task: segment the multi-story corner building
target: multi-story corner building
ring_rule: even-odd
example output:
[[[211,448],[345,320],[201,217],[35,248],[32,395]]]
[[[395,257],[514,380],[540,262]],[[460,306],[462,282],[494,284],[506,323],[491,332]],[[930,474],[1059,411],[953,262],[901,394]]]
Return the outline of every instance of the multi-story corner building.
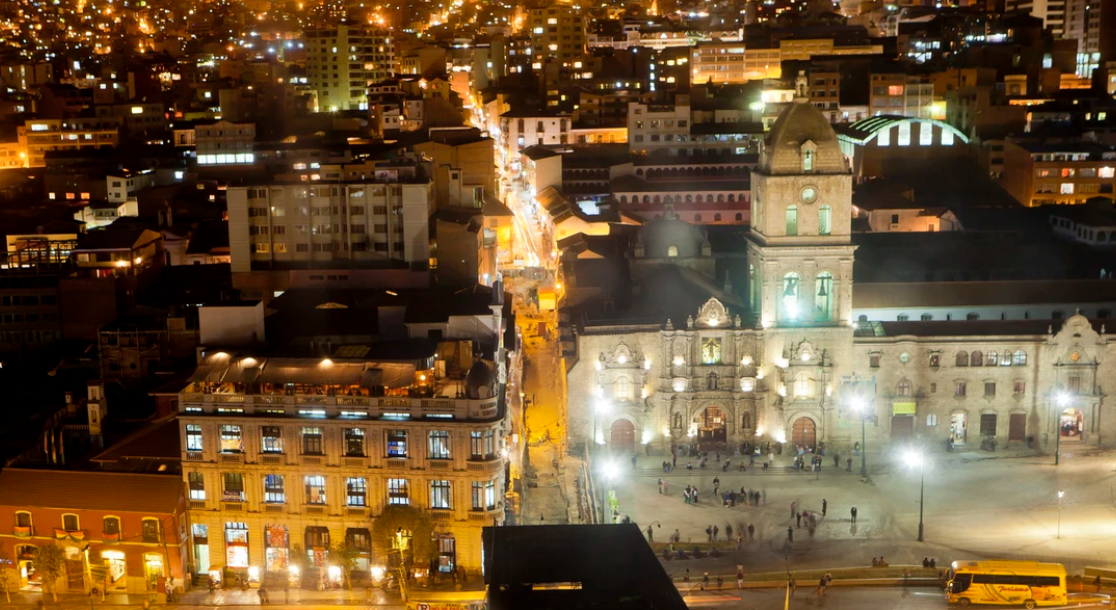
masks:
[[[425,271],[429,260],[428,221],[435,208],[434,188],[428,164],[416,162],[387,165],[373,163],[326,165],[279,176],[276,182],[228,188],[227,196],[229,211],[229,245],[235,282],[252,297],[266,297],[290,287],[325,279],[353,286],[366,275],[384,271]],[[394,281],[407,282],[404,278],[394,276]]]
[[[633,102],[629,104],[628,121],[628,138],[629,150],[635,154],[648,154],[653,152],[674,150],[680,146],[684,148],[690,137],[690,123],[691,117],[689,95],[677,95],[673,104],[646,104]]]
[[[1000,182],[1009,193],[1024,205],[1033,206],[1048,204],[1078,204],[1097,196],[1113,199],[1116,182],[1116,151],[1097,144],[1073,144],[1051,145],[1020,143],[1005,141],[1003,145],[1003,170]]]
[[[499,117],[499,152],[503,157],[501,165],[514,164],[518,161],[520,150],[535,145],[549,146],[569,143],[570,119],[566,114],[545,111],[517,110],[503,113]]]
[[[531,37],[531,61],[533,70],[540,70],[545,60],[558,60],[562,65],[570,64],[585,54],[586,42],[585,19],[580,9],[572,6],[554,3],[546,6],[531,8],[529,12],[529,25]]]
[[[899,115],[914,118],[922,118],[945,119],[945,104],[934,104],[934,83],[924,81],[923,77],[902,73],[875,73],[871,74],[870,112],[874,115]]]
[[[367,109],[367,89],[369,85],[391,78],[397,70],[393,39],[389,31],[375,27],[347,22],[330,29],[305,31],[303,38],[307,60],[307,72],[310,88],[317,92],[318,111],[330,111],[352,109]]]
[[[699,43],[691,49],[692,82],[696,84],[717,83],[739,83],[770,78],[779,78],[781,71],[780,49],[776,48],[766,48],[746,49],[742,41],[735,42],[713,41]]]
[[[119,117],[74,117],[63,119],[38,119],[28,120],[18,130],[19,143],[27,150],[28,167],[44,167],[46,153],[50,151],[113,148],[119,144],[119,134],[122,121]]]
[[[340,348],[327,358],[273,356],[256,352],[228,353],[207,349],[192,380],[178,396],[185,477],[189,495],[194,570],[203,572],[216,565],[286,578],[293,553],[305,553],[317,579],[332,547],[344,544],[359,550],[358,571],[367,576],[370,565],[385,564],[392,549],[375,548],[372,535],[374,519],[388,506],[412,506],[428,512],[434,523],[439,552],[437,569],[448,572],[458,565],[470,571],[481,568],[481,527],[503,523],[508,426],[502,390],[490,361],[434,356],[396,358],[343,357],[379,349],[375,345],[361,349]],[[450,342],[431,354],[461,353],[472,341]],[[493,305],[494,328],[501,328],[502,305]]]
[[[194,139],[196,147],[196,162],[200,165],[255,164],[254,146],[256,131],[255,123],[237,123],[223,120],[209,123],[196,123],[194,129]]]

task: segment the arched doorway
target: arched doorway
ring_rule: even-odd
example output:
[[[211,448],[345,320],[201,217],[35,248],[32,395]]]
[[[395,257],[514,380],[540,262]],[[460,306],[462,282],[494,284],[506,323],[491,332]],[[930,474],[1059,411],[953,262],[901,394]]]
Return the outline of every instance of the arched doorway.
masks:
[[[635,451],[635,427],[632,422],[624,419],[619,419],[611,426],[610,444],[613,451],[631,453]]]
[[[1061,442],[1072,442],[1081,441],[1084,427],[1083,424],[1083,413],[1080,409],[1068,408],[1063,410],[1060,416],[1059,427],[1059,433],[1061,436]]]
[[[698,427],[699,437],[699,442],[704,445],[715,444],[724,444],[727,440],[726,414],[719,406],[710,406],[703,410],[700,418]]]
[[[814,448],[816,444],[816,427],[815,423],[812,419],[805,417],[801,417],[793,422],[791,442],[794,447]]]

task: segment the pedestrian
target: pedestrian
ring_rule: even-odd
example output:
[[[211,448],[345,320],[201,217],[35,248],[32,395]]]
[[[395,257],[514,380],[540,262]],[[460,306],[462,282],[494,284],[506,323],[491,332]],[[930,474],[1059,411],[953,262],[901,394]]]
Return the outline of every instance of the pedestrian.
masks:
[[[713,533],[712,526],[707,526],[706,530],[707,536],[708,541],[712,542],[713,538]]]
[[[258,596],[261,605],[266,605],[266,589],[261,586],[257,591]]]
[[[852,522],[855,523],[857,519],[857,509],[854,505],[851,509],[851,512]]]
[[[742,549],[742,545],[743,541],[742,534],[738,531],[735,542],[736,550],[739,551]]]
[[[683,578],[683,581],[688,583],[690,580],[690,569],[686,568],[685,574]]]
[[[802,513],[797,513],[796,515],[797,527],[801,527],[802,515]]]
[[[833,578],[830,572],[827,570],[824,575],[823,577],[826,581],[826,585],[828,586],[832,583]]]
[[[714,484],[713,493],[714,496],[718,496],[719,490],[719,481],[714,480]]]
[[[796,501],[792,501],[790,507],[792,517],[795,516],[796,512],[796,508],[797,506]]]
[[[720,454],[718,449],[716,452],[715,450],[715,462],[720,462],[720,457],[719,459]]]
[[[755,531],[754,525],[750,523],[748,526],[747,530],[749,535],[749,540],[753,540]]]
[[[648,537],[648,541],[649,543],[653,543],[654,542],[653,537],[653,528],[649,525],[646,531]]]
[[[719,527],[715,525],[713,527],[713,533],[712,538],[714,541],[718,539],[717,538],[719,533]]]
[[[823,498],[822,507],[822,512],[823,518],[826,514],[827,510],[827,500]]]
[[[677,460],[677,454],[676,452],[672,454],[672,459],[671,463],[672,471],[675,466],[676,468]]]
[[[726,524],[725,533],[726,531],[726,537],[727,541],[732,539],[733,529],[731,524]]]
[[[680,533],[679,529],[675,528],[677,529],[673,532],[672,542],[676,543],[676,544],[680,542]]]
[[[633,470],[637,469],[636,468],[637,460],[637,455],[633,455],[631,458],[631,462]]]
[[[847,471],[851,473],[853,459],[851,458],[853,457],[848,457],[846,460],[847,467]]]
[[[722,590],[723,586],[723,575],[718,575],[717,578],[717,588]]]
[[[735,491],[733,490],[734,491],[730,491],[729,497],[730,501],[730,506],[735,508],[737,496]]]
[[[824,575],[819,581],[819,587],[817,593],[819,598],[824,597],[825,593],[825,589],[827,585],[826,578],[825,580]]]
[[[1098,573],[1094,581],[1094,585],[1096,586],[1096,591],[1100,593],[1101,587],[1101,577]],[[929,564],[928,560],[927,562],[926,561],[927,565]]]
[[[742,589],[743,584],[744,574],[742,568],[742,566],[738,566],[737,575],[736,574],[738,589]]]
[[[787,541],[791,543],[793,543],[793,528],[789,527],[788,526],[787,535]]]
[[[660,477],[660,479],[658,479],[658,493],[661,495],[663,492],[663,481]]]

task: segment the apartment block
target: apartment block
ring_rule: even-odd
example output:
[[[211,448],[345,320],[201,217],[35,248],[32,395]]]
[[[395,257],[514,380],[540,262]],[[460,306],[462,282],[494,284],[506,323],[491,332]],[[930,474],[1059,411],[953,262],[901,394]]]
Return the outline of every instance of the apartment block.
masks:
[[[586,35],[585,18],[580,9],[569,5],[554,4],[548,6],[538,7],[529,9],[529,24],[531,41],[532,69],[541,70],[543,61],[550,59],[559,61],[562,65],[570,64],[585,53],[586,43]]]
[[[1008,192],[1024,205],[1033,206],[1048,204],[1081,204],[1094,197],[1116,198],[1114,187],[1116,183],[1116,152],[1100,145],[1080,144],[1042,145],[1004,141],[1003,170],[1001,183]]]
[[[646,104],[633,102],[629,104],[628,123],[628,138],[629,150],[636,154],[647,154],[659,151],[667,151],[690,140],[690,108],[688,96],[677,96],[674,104]]]
[[[27,149],[28,167],[44,167],[46,153],[52,151],[113,148],[118,145],[122,120],[114,117],[78,117],[62,119],[40,119],[28,120],[18,130],[19,143]]]
[[[945,119],[945,104],[935,104],[934,86],[933,82],[925,82],[920,76],[901,73],[875,73],[871,75],[870,112],[874,115],[896,115],[914,118],[924,118]]]
[[[317,92],[318,111],[358,109],[368,109],[367,90],[369,85],[391,78],[397,70],[393,38],[388,30],[347,22],[339,25],[335,28],[305,31],[303,37],[307,61],[307,75],[311,89]]]
[[[770,78],[779,78],[781,74],[780,49],[746,49],[743,42],[730,42],[714,41],[699,43],[691,49],[692,82],[696,84],[717,83],[739,83]]]

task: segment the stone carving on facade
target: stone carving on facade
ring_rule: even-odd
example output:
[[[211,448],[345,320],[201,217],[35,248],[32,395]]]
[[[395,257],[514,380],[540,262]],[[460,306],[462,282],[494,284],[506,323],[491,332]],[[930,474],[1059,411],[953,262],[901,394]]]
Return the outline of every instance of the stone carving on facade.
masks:
[[[691,316],[687,316],[687,329],[692,329],[694,325],[694,319],[692,315]]]
[[[724,326],[730,319],[727,309],[720,301],[715,298],[710,298],[699,310],[696,321],[700,326],[713,327]]]
[[[600,358],[602,365],[609,368],[620,367],[625,367],[632,368],[641,367],[644,359],[642,352],[639,349],[633,350],[625,343],[621,343],[607,353],[601,353]]]

